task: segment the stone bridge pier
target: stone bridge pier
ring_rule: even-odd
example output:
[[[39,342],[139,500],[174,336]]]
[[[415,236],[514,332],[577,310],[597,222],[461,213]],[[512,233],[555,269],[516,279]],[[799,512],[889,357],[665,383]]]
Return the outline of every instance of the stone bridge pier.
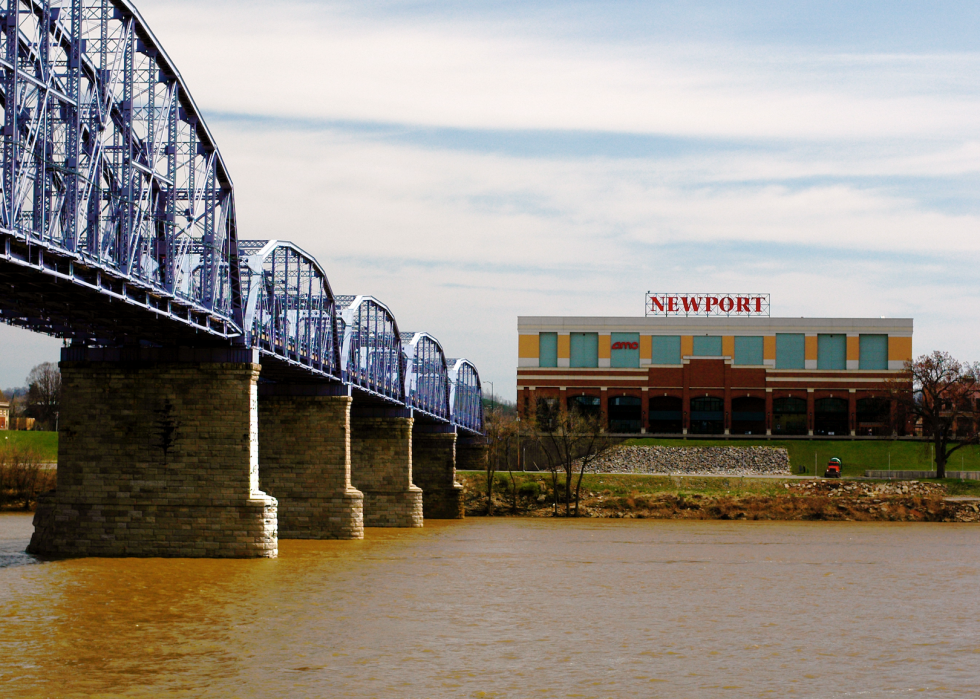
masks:
[[[322,384],[262,384],[259,388],[259,429],[260,483],[262,489],[278,500],[279,537],[286,539],[363,539],[363,494],[351,485],[351,400],[347,387]]]
[[[423,491],[413,484],[412,451],[413,418],[410,410],[362,405],[355,401],[350,412],[351,436],[351,479],[353,486],[363,493],[363,524],[369,527],[423,527]]]
[[[485,437],[467,437],[459,439],[456,449],[456,464],[458,469],[463,470],[473,470],[480,471],[485,470],[488,456],[488,446]]]
[[[59,454],[56,490],[40,497],[29,553],[56,556],[270,557],[277,556],[277,502],[259,489],[258,457],[257,380],[260,368],[255,350],[216,349],[94,349],[72,346],[62,351],[62,405],[59,422]]]
[[[454,426],[430,425],[416,421],[413,427],[412,442],[413,474],[414,483],[423,490],[423,511],[425,519],[459,519],[464,517],[463,486],[455,481],[457,433]]]

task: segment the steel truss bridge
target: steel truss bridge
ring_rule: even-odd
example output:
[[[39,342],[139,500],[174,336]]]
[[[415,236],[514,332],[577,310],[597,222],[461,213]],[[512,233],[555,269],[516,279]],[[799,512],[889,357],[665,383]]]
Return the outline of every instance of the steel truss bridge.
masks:
[[[221,154],[182,77],[134,6],[126,0],[0,0],[0,106],[3,112],[3,147],[0,201],[0,321],[64,338],[81,347],[185,346],[258,349],[264,380],[325,384],[383,406],[411,410],[428,421],[477,435],[483,432],[481,385],[476,366],[464,359],[447,359],[440,343],[428,332],[401,333],[390,309],[372,296],[335,296],[323,268],[306,252],[286,240],[239,241],[233,184]]]

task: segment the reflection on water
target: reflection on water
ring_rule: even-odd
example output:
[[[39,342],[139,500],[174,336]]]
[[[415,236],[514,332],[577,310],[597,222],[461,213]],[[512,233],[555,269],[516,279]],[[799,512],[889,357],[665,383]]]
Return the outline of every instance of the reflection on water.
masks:
[[[34,515],[23,513],[0,513],[0,569],[13,566],[34,564],[38,562],[36,558],[25,553],[25,549],[33,531],[32,520]]]
[[[281,541],[279,559],[239,561],[136,559],[82,559],[0,569],[0,693],[15,696],[189,696],[404,697],[459,696],[542,697],[889,696],[924,690],[928,696],[974,695],[980,677],[980,550],[976,525],[816,523],[500,520],[474,519],[461,522],[428,522],[422,530],[370,530],[362,542]],[[30,516],[6,515],[0,518],[0,540],[6,553],[17,536],[21,551],[30,533]]]

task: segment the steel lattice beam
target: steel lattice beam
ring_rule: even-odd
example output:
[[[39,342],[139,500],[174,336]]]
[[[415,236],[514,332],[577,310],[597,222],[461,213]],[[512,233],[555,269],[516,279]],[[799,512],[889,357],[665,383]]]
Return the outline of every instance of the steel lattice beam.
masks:
[[[233,184],[215,142],[178,70],[129,0],[0,0],[0,106],[3,126],[0,183],[0,321],[94,346],[233,344],[258,349],[263,362],[276,365],[269,375],[348,385],[379,400],[410,408],[429,418],[475,433],[483,430],[480,384],[476,368],[464,359],[447,362],[440,343],[427,333],[400,334],[391,310],[372,296],[334,296],[324,271],[312,256],[286,241],[238,241]]]

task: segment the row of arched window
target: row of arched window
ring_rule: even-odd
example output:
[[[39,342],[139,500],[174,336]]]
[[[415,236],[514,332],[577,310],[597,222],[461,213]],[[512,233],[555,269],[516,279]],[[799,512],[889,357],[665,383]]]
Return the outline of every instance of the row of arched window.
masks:
[[[681,397],[657,396],[649,399],[646,432],[658,434],[681,434],[684,426],[684,413],[689,412],[689,434],[723,434],[725,429],[725,411],[723,398],[708,396],[691,397],[686,410]],[[781,397],[772,401],[771,435],[806,435],[808,431],[807,401],[801,398]],[[814,400],[814,435],[849,435],[852,428],[847,399],[828,397]],[[890,435],[892,431],[890,403],[888,398],[868,397],[857,400],[854,429],[861,435]],[[730,434],[766,434],[766,400],[758,397],[734,397],[731,403]],[[643,427],[642,399],[635,396],[622,395],[609,397],[606,429],[614,433],[638,433]],[[593,395],[576,395],[567,397],[567,408],[588,415],[601,415],[601,399]]]

